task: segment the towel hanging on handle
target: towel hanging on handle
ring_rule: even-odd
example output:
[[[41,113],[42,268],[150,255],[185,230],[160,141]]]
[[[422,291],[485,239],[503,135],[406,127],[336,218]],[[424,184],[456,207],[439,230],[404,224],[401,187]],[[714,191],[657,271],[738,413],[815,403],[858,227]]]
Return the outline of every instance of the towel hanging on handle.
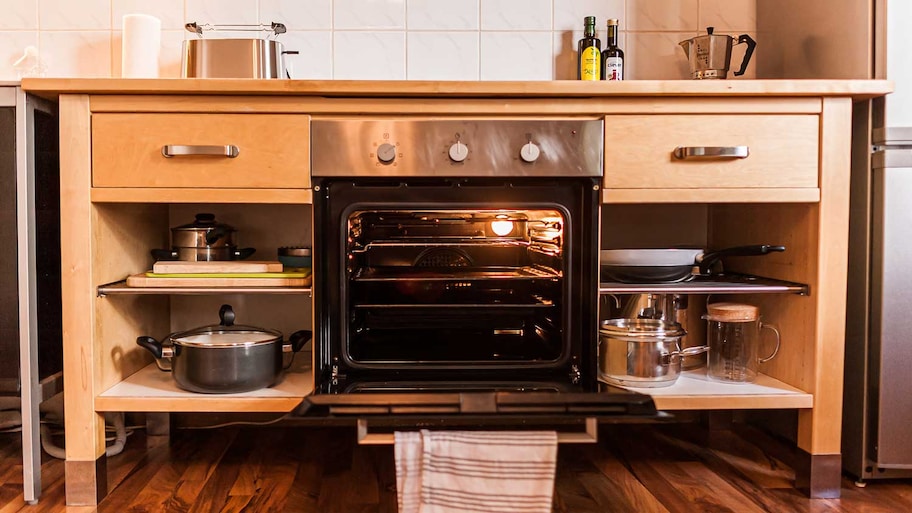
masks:
[[[494,513],[551,513],[552,505],[558,439],[555,431],[435,431],[423,430],[419,432],[396,432],[394,436],[399,513],[475,513],[479,511]]]

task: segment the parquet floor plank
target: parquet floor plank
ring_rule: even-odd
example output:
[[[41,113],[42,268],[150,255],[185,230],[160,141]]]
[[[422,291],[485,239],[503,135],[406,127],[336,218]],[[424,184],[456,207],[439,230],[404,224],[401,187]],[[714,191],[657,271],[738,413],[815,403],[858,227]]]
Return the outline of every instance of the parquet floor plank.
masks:
[[[141,431],[130,437],[122,454],[108,458],[109,494],[97,508],[65,508],[64,462],[45,455],[42,467],[43,493],[37,506],[23,503],[21,467],[17,435],[0,433],[0,513],[188,513],[192,512],[259,513],[396,513],[396,493],[393,451],[391,446],[357,446],[353,429],[334,427],[270,427],[175,430],[169,443],[148,449]],[[844,479],[841,499],[811,500],[791,486],[794,478],[789,445],[752,428],[737,425],[730,431],[705,432],[696,424],[650,426],[602,426],[598,445],[560,446],[553,504],[554,513],[677,513],[681,512],[790,513],[912,513],[912,480],[873,480],[864,488],[856,488],[848,478]]]

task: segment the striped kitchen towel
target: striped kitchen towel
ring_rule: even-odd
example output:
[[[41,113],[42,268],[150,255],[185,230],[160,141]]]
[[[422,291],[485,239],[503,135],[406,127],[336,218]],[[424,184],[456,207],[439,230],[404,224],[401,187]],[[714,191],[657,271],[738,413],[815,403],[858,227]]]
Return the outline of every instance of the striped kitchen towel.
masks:
[[[395,432],[395,455],[399,513],[551,513],[557,450],[557,434],[553,431],[433,431],[423,430],[419,432]]]

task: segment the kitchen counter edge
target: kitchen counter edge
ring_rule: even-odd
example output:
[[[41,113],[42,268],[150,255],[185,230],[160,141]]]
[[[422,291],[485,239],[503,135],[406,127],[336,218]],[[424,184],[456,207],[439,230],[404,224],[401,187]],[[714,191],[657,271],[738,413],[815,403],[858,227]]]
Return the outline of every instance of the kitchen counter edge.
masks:
[[[850,96],[860,101],[893,92],[893,82],[886,80],[829,80],[807,79],[746,80],[642,80],[591,82],[570,80],[560,81],[443,81],[329,80],[239,79],[142,79],[98,78],[25,78],[21,84],[23,89],[37,96],[55,100],[59,94],[199,95],[273,95],[331,97],[514,97],[518,98],[563,97],[589,98],[600,97],[665,96],[671,97],[732,96],[817,96]]]

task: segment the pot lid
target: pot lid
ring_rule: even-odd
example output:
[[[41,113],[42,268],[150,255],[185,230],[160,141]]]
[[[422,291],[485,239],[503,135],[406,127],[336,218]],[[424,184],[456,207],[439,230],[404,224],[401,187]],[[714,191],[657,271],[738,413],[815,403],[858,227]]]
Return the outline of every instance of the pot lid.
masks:
[[[215,215],[211,213],[197,213],[193,222],[175,227],[173,230],[193,230],[195,231],[213,229],[217,227],[227,231],[229,230],[233,231],[234,228],[226,224],[217,222],[215,219]]]
[[[283,338],[282,331],[234,324],[235,315],[230,305],[225,304],[219,310],[220,324],[200,327],[174,334],[169,337],[173,344],[181,346],[212,347],[246,347],[263,344],[272,343]]]
[[[679,323],[670,323],[657,319],[618,318],[601,321],[599,333],[610,337],[637,340],[650,341],[656,338],[679,338],[685,336],[686,332]]]

